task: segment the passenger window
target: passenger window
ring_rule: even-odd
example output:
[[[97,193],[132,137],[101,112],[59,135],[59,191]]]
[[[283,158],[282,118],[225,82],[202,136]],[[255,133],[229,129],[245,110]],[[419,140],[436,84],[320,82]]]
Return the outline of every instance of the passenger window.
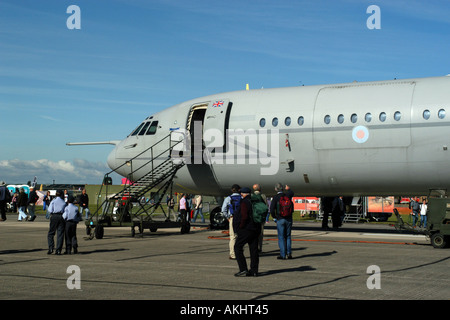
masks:
[[[291,122],[291,118],[290,117],[286,117],[285,120],[285,124],[286,126],[290,126]]]
[[[299,117],[297,122],[299,126],[302,126],[304,123],[304,118],[305,117],[301,116]]]
[[[278,124],[278,118],[274,117],[276,118],[273,118],[272,123],[272,124],[275,128]]]
[[[394,113],[394,120],[399,121],[401,118],[401,112],[397,111]]]
[[[326,115],[324,118],[324,123],[326,124],[330,124],[331,119],[330,115]]]
[[[351,121],[352,123],[356,123],[358,119],[358,118],[357,114],[352,114],[351,117]]]
[[[150,124],[150,122],[146,122],[144,126],[139,133],[140,136],[145,134],[145,131],[146,133],[148,127]]]
[[[438,112],[438,115],[439,119],[444,119],[446,115],[446,113],[444,109],[440,109]]]
[[[141,123],[135,130],[131,135],[134,136],[138,134],[138,133],[144,125],[144,123]]]
[[[426,121],[427,120],[429,119],[431,114],[429,110],[424,110],[423,113],[423,117]]]
[[[381,112],[379,116],[379,120],[382,122],[384,122],[386,119],[386,114],[385,112]]]
[[[341,114],[340,114],[337,119],[339,124],[342,124],[344,121],[344,116]]]
[[[266,123],[266,122],[265,118],[261,118],[259,122],[260,127],[265,127]]]
[[[146,134],[147,135],[153,135],[155,134],[158,127],[158,121],[153,121],[150,126]]]
[[[371,113],[366,113],[365,117],[365,121],[369,123],[370,121],[371,123],[372,117]]]

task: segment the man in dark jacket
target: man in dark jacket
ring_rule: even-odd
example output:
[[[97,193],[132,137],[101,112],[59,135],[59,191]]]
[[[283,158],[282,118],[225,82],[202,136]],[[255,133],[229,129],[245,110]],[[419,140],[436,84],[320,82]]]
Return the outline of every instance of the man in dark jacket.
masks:
[[[79,210],[81,218],[84,210],[85,212],[85,219],[88,220],[89,218],[90,213],[89,208],[89,198],[87,192],[86,194],[86,189],[84,189],[83,188],[82,193],[79,197],[79,203],[80,207]]]
[[[261,224],[253,222],[251,198],[251,192],[250,188],[245,187],[240,190],[242,198],[239,212],[234,214],[233,225],[234,230],[237,235],[235,246],[236,259],[239,267],[239,272],[234,275],[238,277],[243,276],[257,276],[258,274],[259,261],[258,246],[258,240],[261,229]],[[243,252],[243,248],[245,244],[249,244],[250,254],[250,269],[248,271],[246,259]]]
[[[5,182],[1,181],[3,182],[0,182],[0,205],[1,221],[5,221],[6,219],[6,210],[7,202],[8,204],[11,200],[11,195],[7,187]]]
[[[28,220],[29,221],[34,221],[36,217],[35,212],[35,210],[36,204],[39,199],[39,197],[36,192],[34,186],[30,187],[30,193],[28,199],[28,212],[30,216]]]

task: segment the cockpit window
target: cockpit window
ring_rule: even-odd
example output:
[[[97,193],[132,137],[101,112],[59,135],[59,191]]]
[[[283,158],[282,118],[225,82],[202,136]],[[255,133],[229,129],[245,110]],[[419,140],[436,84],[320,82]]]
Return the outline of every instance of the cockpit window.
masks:
[[[144,122],[142,123],[132,132],[131,136],[134,136],[138,134],[138,133],[144,125]]]
[[[139,134],[140,136],[146,134],[144,133],[148,130],[147,129],[151,122],[146,122],[144,126],[140,131]]]
[[[158,127],[158,121],[153,121],[150,126],[146,134],[147,135],[153,135],[155,134]]]

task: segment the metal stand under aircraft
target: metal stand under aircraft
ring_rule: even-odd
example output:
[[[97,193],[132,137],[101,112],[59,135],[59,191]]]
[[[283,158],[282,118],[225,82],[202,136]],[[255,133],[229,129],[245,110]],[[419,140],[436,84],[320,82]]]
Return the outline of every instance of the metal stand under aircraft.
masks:
[[[165,195],[171,193],[171,188],[173,179],[177,171],[186,164],[182,161],[174,162],[171,157],[171,153],[174,147],[180,142],[172,143],[170,134],[125,163],[105,175],[104,181],[108,179],[109,175],[116,170],[125,165],[132,166],[133,161],[140,164],[138,168],[134,169],[132,167],[127,181],[133,181],[133,174],[149,164],[152,170],[137,180],[129,184],[124,186],[123,190],[113,195],[108,195],[108,185],[102,185],[99,195],[104,195],[105,200],[98,206],[95,212],[86,223],[86,232],[90,239],[96,238],[100,239],[104,237],[104,227],[131,227],[131,236],[135,236],[136,232],[136,227],[141,235],[146,228],[153,232],[160,228],[180,228],[181,233],[188,233],[190,230],[190,223],[183,217],[174,221],[170,221],[170,213],[166,213],[161,203]],[[158,154],[154,154],[155,145],[156,146],[164,143],[168,143],[168,148]],[[151,155],[149,161],[143,163],[135,160],[141,160],[146,156]],[[144,196],[153,190],[151,198],[147,200]],[[156,159],[164,159],[158,164],[154,163]]]

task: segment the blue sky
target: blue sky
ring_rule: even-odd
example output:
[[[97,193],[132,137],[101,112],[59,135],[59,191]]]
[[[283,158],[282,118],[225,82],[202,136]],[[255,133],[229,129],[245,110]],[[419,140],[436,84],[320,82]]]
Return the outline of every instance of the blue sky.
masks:
[[[10,183],[27,182],[37,175],[39,183],[79,183],[98,184],[107,171],[106,158],[113,146],[66,147],[65,143],[71,141],[97,141],[123,139],[133,128],[150,114],[186,100],[214,93],[245,89],[247,83],[253,88],[262,88],[378,80],[446,75],[450,73],[450,2],[433,0],[365,1],[349,0],[337,1],[233,0],[229,1],[135,0],[58,0],[50,1],[0,0],[0,136],[0,179]],[[81,10],[81,30],[69,30],[65,23],[71,15],[65,12],[70,5],[77,5]],[[377,5],[381,11],[381,30],[369,30],[365,22],[372,15],[365,12],[370,5]]]

